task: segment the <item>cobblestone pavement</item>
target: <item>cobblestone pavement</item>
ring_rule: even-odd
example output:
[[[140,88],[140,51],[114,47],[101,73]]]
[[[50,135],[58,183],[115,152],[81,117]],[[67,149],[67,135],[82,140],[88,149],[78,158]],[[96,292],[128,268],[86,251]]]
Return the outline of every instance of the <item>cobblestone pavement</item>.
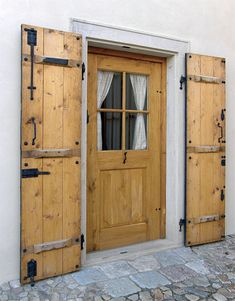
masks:
[[[187,300],[191,301],[204,300],[215,300],[219,301],[230,300],[235,300],[235,236],[229,236],[225,241],[193,248],[179,248],[171,250],[158,252],[150,255],[140,257],[130,260],[121,260],[85,268],[81,271],[60,277],[57,277],[37,282],[33,288],[28,285],[20,286],[19,281],[12,281],[0,285],[0,301],[18,300],[25,301],[39,301],[43,300],[58,301],[77,301],[88,300],[100,301],[105,300],[120,301],[129,300],[136,301],[140,300],[144,301],[155,300]]]

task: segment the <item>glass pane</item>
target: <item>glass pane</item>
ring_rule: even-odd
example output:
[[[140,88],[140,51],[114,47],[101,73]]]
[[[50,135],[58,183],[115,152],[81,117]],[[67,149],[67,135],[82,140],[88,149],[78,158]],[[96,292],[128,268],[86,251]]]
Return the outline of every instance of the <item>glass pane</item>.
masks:
[[[113,78],[112,83],[108,93],[101,107],[102,108],[121,109],[122,107],[122,73],[119,73],[115,72]]]
[[[113,112],[103,112],[101,113],[102,131],[102,150],[121,150],[122,146],[122,115],[121,113]]]
[[[136,110],[137,108],[135,101],[134,91],[133,90],[133,86],[130,77],[131,74],[126,73],[126,109],[132,110]],[[140,89],[140,94],[143,94],[144,96],[144,104],[142,109],[145,110],[147,110],[147,82],[146,85],[142,83],[141,89],[142,88],[143,90],[141,91]],[[147,81],[147,76],[145,75],[135,75],[146,79],[146,83]]]
[[[147,149],[147,114],[137,113],[139,114],[133,113],[126,113],[126,149],[133,150],[140,150]]]

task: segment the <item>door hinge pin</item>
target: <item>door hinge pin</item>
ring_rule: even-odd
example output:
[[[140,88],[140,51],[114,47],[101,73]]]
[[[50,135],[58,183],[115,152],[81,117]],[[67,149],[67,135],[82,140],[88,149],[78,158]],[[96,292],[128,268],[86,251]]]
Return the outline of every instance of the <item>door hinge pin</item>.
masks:
[[[186,77],[185,76],[181,76],[180,81],[180,90],[184,89],[183,88],[183,83],[187,82],[186,81]]]
[[[179,232],[182,232],[182,226],[185,226],[186,222],[186,219],[182,219],[182,217],[179,222]]]
[[[87,109],[87,125],[89,122],[89,114]]]
[[[226,166],[226,156],[221,156],[221,166]]]
[[[34,278],[36,275],[37,277],[37,261],[33,259],[31,259],[27,264],[27,275],[26,279],[30,278],[30,285],[33,287],[35,283]]]
[[[80,239],[81,245],[81,250],[85,249],[84,248],[85,238],[84,234],[81,234],[81,241]]]
[[[84,80],[84,76],[86,69],[84,61],[82,64],[82,80]]]
[[[225,198],[224,189],[221,189],[221,193],[220,197],[221,201],[224,201]]]

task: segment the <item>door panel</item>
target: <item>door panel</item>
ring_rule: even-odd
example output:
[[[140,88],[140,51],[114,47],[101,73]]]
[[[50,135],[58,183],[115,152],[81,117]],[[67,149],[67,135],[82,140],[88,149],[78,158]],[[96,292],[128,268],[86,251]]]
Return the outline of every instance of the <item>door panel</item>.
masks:
[[[225,198],[225,130],[225,60],[222,58],[205,56],[193,54],[187,54],[187,108],[186,112],[187,116],[187,145],[186,162],[187,166],[186,217],[186,245],[195,245],[224,239]]]
[[[165,222],[161,220],[161,192],[163,196],[161,178],[161,168],[160,159],[164,146],[161,145],[161,121],[164,128],[160,112],[165,102],[161,92],[164,90],[164,80],[162,80],[162,71],[165,66],[164,61],[156,63],[89,53],[88,64],[88,112],[89,116],[88,131],[88,164],[87,193],[88,197],[87,210],[87,251],[112,248],[153,239],[158,239],[161,235],[161,225]],[[130,84],[130,74],[134,74],[147,76],[147,98],[142,110],[137,110]],[[108,93],[100,109],[97,109],[97,78],[98,70],[114,72],[113,79]],[[133,137],[138,114],[143,114],[147,139],[147,146],[142,149],[133,149]],[[97,152],[97,112],[101,112],[103,149]],[[137,77],[141,82],[144,78]]]
[[[22,141],[21,145],[22,169],[28,170],[33,168],[48,174],[21,179],[21,210],[22,214],[21,223],[21,283],[31,282],[28,272],[28,265],[32,259],[36,261],[37,271],[34,279],[37,280],[77,270],[80,265],[80,118],[81,96],[81,37],[76,34],[23,25],[22,30]],[[33,99],[30,99],[31,60],[30,47],[27,42],[28,30],[36,30],[37,40],[34,48],[33,67]],[[57,60],[48,64],[44,61],[47,56]],[[72,60],[72,67],[66,64]]]

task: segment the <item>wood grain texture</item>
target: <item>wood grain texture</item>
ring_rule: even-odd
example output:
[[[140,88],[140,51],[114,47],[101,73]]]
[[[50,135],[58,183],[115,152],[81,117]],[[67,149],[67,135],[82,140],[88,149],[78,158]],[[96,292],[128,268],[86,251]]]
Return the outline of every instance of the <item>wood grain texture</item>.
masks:
[[[88,110],[89,114],[88,135],[87,170],[88,168],[87,183],[87,251],[106,249],[159,238],[165,236],[165,195],[165,131],[165,78],[165,67],[163,61],[156,63],[128,58],[121,58],[120,54],[113,56],[101,51],[102,55],[89,52],[88,61]],[[148,78],[148,108],[144,113],[148,114],[148,149],[142,151],[126,150],[125,130],[122,135],[122,149],[118,151],[97,151],[97,127],[96,123],[97,111],[108,111],[102,109],[97,110],[97,73],[98,69],[121,72],[123,81],[122,88],[122,109],[111,109],[110,111],[122,113],[122,128],[126,127],[125,114],[130,110],[126,110],[126,73],[146,74]],[[127,152],[125,165],[123,164],[124,152]],[[159,163],[161,158],[163,162]]]
[[[36,280],[58,275],[77,270],[80,265],[80,167],[81,95],[81,67],[76,66],[68,68],[58,65],[34,64],[34,74],[36,90],[34,92],[35,98],[30,102],[28,86],[30,78],[30,62],[22,60],[22,143],[21,147],[22,153],[22,168],[37,168],[41,171],[49,171],[51,175],[34,178],[22,179],[21,186],[21,210],[22,214],[21,221],[21,283],[27,283],[27,262],[32,258],[37,261],[38,271]],[[27,34],[24,28],[33,28],[37,30],[37,44],[34,54],[43,57],[55,57],[81,62],[81,36],[71,33],[31,26],[22,25],[22,58],[30,54],[27,44]],[[36,144],[32,145],[33,130],[32,117],[35,118],[37,130]],[[64,249],[58,242],[55,247],[50,247],[55,242],[72,240],[78,243],[67,244]],[[47,246],[42,248],[39,254],[30,253],[30,247],[35,246]]]
[[[202,217],[216,216],[220,217],[225,215],[225,199],[221,197],[221,193],[225,193],[225,166],[222,166],[221,161],[225,155],[225,116],[223,120],[221,113],[225,108],[225,82],[219,81],[189,81],[187,83],[187,180],[187,197],[186,220],[186,245],[196,245],[220,240],[224,238],[224,218],[207,219]],[[205,56],[193,54],[187,54],[187,73],[195,77],[200,76],[207,78],[220,78],[225,79],[225,59],[216,57]],[[219,139],[221,135],[221,126],[223,131],[223,138]],[[203,221],[204,222],[191,222],[194,221]]]

